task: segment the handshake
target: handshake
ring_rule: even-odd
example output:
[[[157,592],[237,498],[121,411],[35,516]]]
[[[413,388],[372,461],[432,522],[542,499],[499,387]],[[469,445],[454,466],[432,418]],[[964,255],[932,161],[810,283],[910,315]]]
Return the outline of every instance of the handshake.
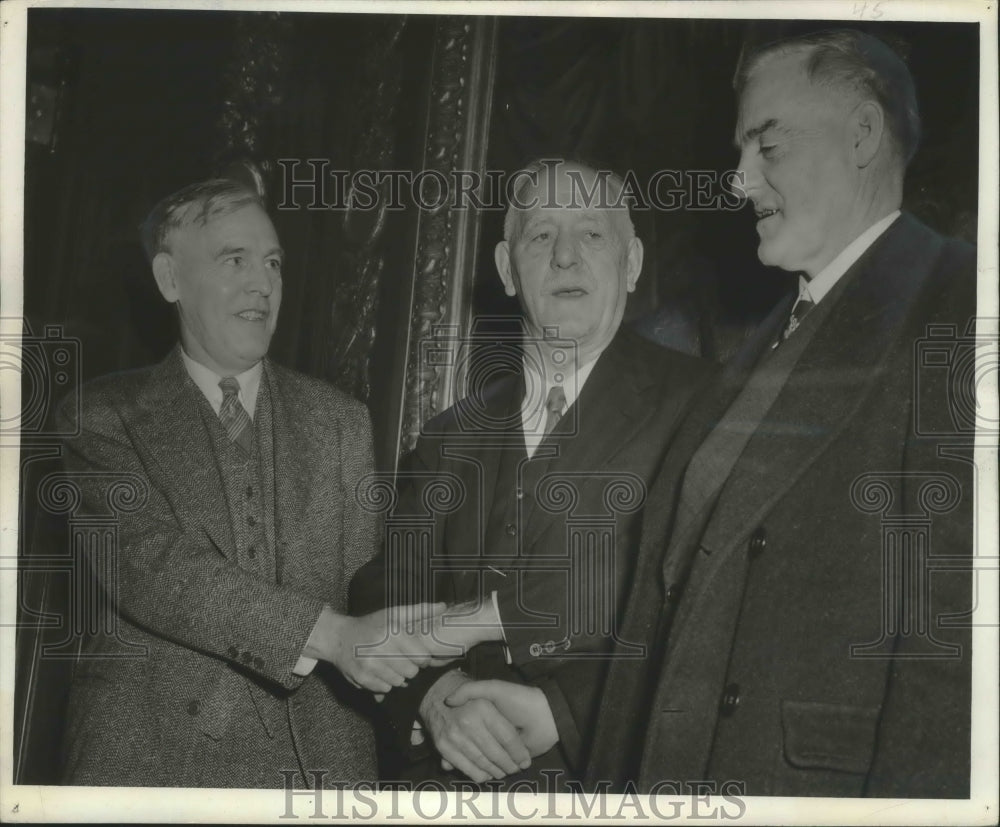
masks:
[[[372,691],[379,698],[416,675],[421,667],[446,665],[480,643],[504,638],[500,620],[491,601],[450,606],[442,603],[399,606],[358,617],[343,616],[325,608],[302,654],[333,663],[351,684]],[[444,769],[457,769],[476,782],[501,778],[529,766],[532,758],[550,749],[559,739],[547,699],[539,688],[498,680],[475,681],[456,668],[446,673],[432,686],[420,705],[420,716],[437,749]]]
[[[382,695],[403,684],[425,666],[441,666],[464,656],[470,648],[484,641],[502,639],[501,623],[491,602],[479,604],[469,603],[448,607],[445,603],[407,605],[380,610],[358,618],[338,614],[328,607],[324,609],[303,651],[306,656],[331,662],[354,686]]]

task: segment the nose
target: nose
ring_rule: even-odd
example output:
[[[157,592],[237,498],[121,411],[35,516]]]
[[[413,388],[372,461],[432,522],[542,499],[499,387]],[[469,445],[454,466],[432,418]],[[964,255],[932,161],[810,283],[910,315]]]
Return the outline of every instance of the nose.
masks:
[[[554,241],[552,253],[552,265],[554,269],[566,269],[576,265],[578,258],[576,244],[570,234],[566,232],[558,232]]]
[[[749,149],[744,149],[741,153],[740,160],[734,175],[731,186],[734,193],[742,198],[751,198],[754,192],[760,189],[763,181],[758,164]]]
[[[245,286],[245,290],[250,293],[257,293],[265,297],[269,296],[273,289],[272,276],[267,264],[263,261],[255,261],[246,270],[247,276]]]

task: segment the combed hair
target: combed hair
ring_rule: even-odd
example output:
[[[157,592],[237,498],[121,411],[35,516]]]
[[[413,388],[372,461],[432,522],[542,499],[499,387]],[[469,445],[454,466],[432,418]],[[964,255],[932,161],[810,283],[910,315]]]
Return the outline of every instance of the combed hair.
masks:
[[[163,199],[155,205],[140,227],[141,243],[150,263],[159,252],[168,250],[166,240],[170,233],[187,223],[197,223],[203,225],[213,216],[227,214],[251,204],[265,208],[262,200],[258,194],[241,183],[231,179],[217,178],[189,185]]]
[[[818,32],[767,43],[750,51],[741,58],[733,83],[737,95],[741,96],[750,77],[763,60],[773,55],[802,51],[806,53],[805,68],[808,78],[815,82],[842,85],[852,89],[863,97],[876,100],[885,112],[888,131],[904,164],[908,164],[916,152],[920,141],[921,125],[913,79],[902,58],[881,40],[858,30],[841,29]]]
[[[517,205],[523,203],[523,196],[528,186],[537,182],[540,173],[557,167],[564,164],[574,166],[597,173],[606,172],[609,196],[617,199],[625,187],[624,179],[614,171],[576,158],[548,158],[534,160],[512,174],[511,179],[517,179],[518,183],[512,194],[505,216],[503,239],[508,242],[513,241],[516,220],[519,210]],[[630,239],[635,236],[634,224],[631,218],[629,206],[633,200],[630,196],[623,200],[626,205],[624,217],[627,230],[626,238]]]

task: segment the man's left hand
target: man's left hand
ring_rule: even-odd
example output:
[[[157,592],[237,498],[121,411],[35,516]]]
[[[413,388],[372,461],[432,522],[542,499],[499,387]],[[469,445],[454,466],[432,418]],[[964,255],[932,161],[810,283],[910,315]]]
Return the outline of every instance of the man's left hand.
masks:
[[[532,757],[538,756],[552,748],[560,739],[550,707],[543,691],[537,688],[499,680],[482,680],[466,682],[444,700],[449,707],[460,706],[471,700],[480,699],[491,701],[500,713],[515,726]]]

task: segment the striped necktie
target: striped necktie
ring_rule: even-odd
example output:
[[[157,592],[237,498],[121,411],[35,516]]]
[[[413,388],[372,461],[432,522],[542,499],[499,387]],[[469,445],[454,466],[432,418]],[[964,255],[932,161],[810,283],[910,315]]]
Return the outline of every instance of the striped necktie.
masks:
[[[561,385],[555,385],[550,388],[546,401],[546,405],[547,413],[545,425],[545,434],[548,435],[555,427],[561,419],[566,400],[564,390]]]
[[[252,422],[247,412],[239,400],[238,395],[240,388],[238,381],[233,377],[226,377],[219,382],[219,386],[223,393],[223,399],[219,413],[219,418],[229,437],[246,455],[250,455],[252,448]]]

